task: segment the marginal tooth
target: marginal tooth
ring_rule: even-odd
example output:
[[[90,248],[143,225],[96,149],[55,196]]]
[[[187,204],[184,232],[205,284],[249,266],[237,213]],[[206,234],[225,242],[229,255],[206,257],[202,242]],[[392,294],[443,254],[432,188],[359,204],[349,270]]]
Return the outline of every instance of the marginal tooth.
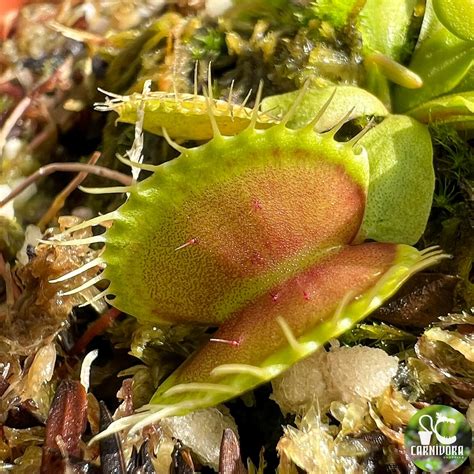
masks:
[[[375,285],[370,291],[367,296],[367,300],[371,301],[369,302],[370,312],[374,310],[380,306],[383,301],[380,295],[380,289],[391,282],[396,274],[398,269],[396,265],[382,275],[376,283]]]
[[[326,136],[333,138],[346,122],[349,120],[355,109],[355,105],[332,127],[329,131],[324,134]]]
[[[212,71],[211,67],[212,65],[212,61],[209,61],[208,66],[208,91],[209,97],[212,101],[213,100],[212,81]]]
[[[212,370],[210,375],[218,377],[222,376],[231,375],[250,375],[262,380],[266,380],[270,378],[267,369],[255,366],[244,364],[224,364],[217,367]]]
[[[424,254],[419,262],[409,269],[411,275],[420,271],[428,267],[438,263],[444,259],[449,259],[453,257],[449,254],[445,254],[442,250],[436,250],[432,252]]]
[[[426,255],[424,254],[430,253],[435,250],[439,250],[440,248],[440,246],[438,245],[434,245],[429,247],[428,247],[421,251],[420,252],[421,255]]]
[[[109,291],[108,288],[107,288],[96,295],[90,299],[89,299],[85,302],[77,306],[80,307],[84,307],[94,303],[95,302],[109,295]]]
[[[199,61],[197,60],[195,61],[194,74],[193,93],[194,96],[196,97],[198,94],[198,79]]]
[[[238,393],[240,391],[238,389],[224,385],[219,384],[207,383],[183,383],[170,388],[164,394],[163,392],[163,397],[171,396],[173,395],[191,392],[214,392],[233,395]]]
[[[148,415],[148,416],[132,426],[129,433],[131,436],[135,433],[140,431],[147,426],[155,423],[164,418],[181,415],[188,411],[192,411],[198,408],[200,408],[199,401],[194,401],[190,402],[185,402],[174,404],[168,407],[164,408],[153,414]]]
[[[450,255],[443,253],[445,252],[441,249],[433,249],[432,251],[423,255],[424,258],[432,258],[432,257],[444,255],[443,259],[444,258],[450,258]]]
[[[247,95],[244,99],[242,103],[241,104],[242,109],[244,109],[247,103],[250,98],[252,93],[252,89],[250,89]]]
[[[173,148],[180,153],[185,154],[187,154],[189,150],[186,148],[176,143],[176,142],[172,140],[167,131],[163,126],[162,128],[162,132],[163,136],[169,145]]]
[[[78,287],[68,291],[64,292],[59,292],[61,297],[62,296],[69,296],[80,292],[94,285],[105,278],[101,275],[97,275],[97,276],[89,280],[83,284]]]
[[[120,95],[112,92],[107,91],[99,87],[98,86],[98,91],[106,95],[107,96],[123,101],[129,99],[129,96]]]
[[[168,404],[164,404],[148,403],[136,409],[135,408],[135,413],[138,414],[149,412],[151,410],[155,410],[163,408],[165,408],[170,405]]]
[[[133,188],[133,186],[126,186],[104,187],[86,187],[80,186],[78,187],[82,192],[90,194],[103,194],[124,193],[129,193]]]
[[[290,327],[286,321],[283,317],[278,317],[276,320],[280,327],[291,348],[296,352],[300,354],[305,354],[305,347],[303,344],[299,343],[293,332]]]
[[[336,309],[332,318],[334,320],[338,320],[342,315],[344,311],[347,307],[349,303],[355,296],[353,292],[349,291],[350,292],[346,293],[339,303],[337,308]]]
[[[294,115],[298,107],[300,106],[309,87],[309,80],[306,80],[302,88],[300,90],[295,100],[292,105],[288,111],[283,117],[279,125],[285,127],[288,122]]]
[[[65,241],[53,240],[39,240],[39,242],[44,244],[57,246],[71,246],[88,245],[96,243],[104,243],[107,241],[103,235],[98,235],[92,237],[80,239],[69,240]]]
[[[217,138],[222,136],[219,128],[217,122],[216,118],[213,112],[212,93],[212,91],[210,92],[204,88],[203,93],[204,97],[206,98],[207,108],[207,114],[208,114],[213,132],[213,138]],[[211,96],[208,95],[211,94]]]
[[[234,86],[234,80],[232,80],[231,83],[229,91],[227,103],[228,103],[228,109],[232,120],[234,120],[234,107],[232,101],[233,92]]]
[[[59,234],[54,237],[65,237],[77,231],[98,225],[100,225],[105,222],[116,219],[118,215],[117,211],[113,211],[106,214],[100,215],[94,218],[85,221],[69,228],[60,234]]]
[[[252,110],[250,122],[247,128],[251,130],[253,130],[254,129],[258,118],[259,111],[260,105],[261,107],[261,102],[263,90],[263,80],[260,80],[256,96],[255,104]]]
[[[104,263],[104,260],[101,258],[96,258],[76,269],[63,275],[62,276],[52,280],[49,280],[49,283],[56,283],[61,282],[74,277],[90,269],[100,265]]]
[[[150,416],[149,414],[144,414],[142,415],[133,415],[129,416],[116,420],[109,425],[108,428],[102,431],[95,436],[89,441],[88,446],[89,446],[100,440],[125,429],[130,428],[136,422]]]
[[[374,122],[374,118],[371,118],[367,125],[357,134],[352,138],[348,141],[345,143],[353,148],[357,145],[357,144],[368,132],[371,129]]]
[[[325,102],[316,115],[304,128],[308,128],[312,130],[314,130],[314,129],[332,102],[337,91],[337,87],[336,86],[327,101]]]
[[[116,158],[123,163],[132,168],[137,168],[142,170],[154,172],[156,171],[158,167],[157,165],[145,164],[141,163],[133,162],[127,158],[124,157],[119,154],[116,154]]]

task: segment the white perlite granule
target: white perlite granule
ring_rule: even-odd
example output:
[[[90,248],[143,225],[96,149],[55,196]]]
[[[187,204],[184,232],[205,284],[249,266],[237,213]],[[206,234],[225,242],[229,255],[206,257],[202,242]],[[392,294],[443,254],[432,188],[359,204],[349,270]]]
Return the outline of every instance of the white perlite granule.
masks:
[[[341,347],[328,353],[327,366],[332,386],[339,394],[338,400],[348,403],[356,401],[361,398],[369,400],[381,395],[390,384],[391,380],[396,375],[398,364],[398,358],[389,355],[381,349],[362,346],[357,346],[353,347]]]
[[[321,411],[325,411],[333,401],[340,401],[348,403],[362,399],[370,400],[382,394],[385,389],[390,385],[391,380],[396,373],[398,365],[398,359],[385,353],[384,350],[363,346],[337,347],[328,352],[322,348],[312,355],[296,364],[272,382],[273,390],[272,398],[277,402],[283,412],[299,413],[307,411],[311,405],[318,405]]]
[[[219,16],[224,14],[232,5],[232,0],[206,0],[206,5],[205,10],[208,15],[215,18]]]
[[[237,436],[237,427],[233,418],[229,415],[225,415],[216,408],[209,408],[191,413],[187,415],[167,418],[160,421],[160,425],[166,435],[180,440],[183,445],[191,449],[199,458],[202,463],[218,470],[221,439],[225,428],[231,428]]]
[[[272,381],[273,393],[272,397],[278,404],[283,413],[295,413],[301,410],[305,411],[317,401],[322,408],[328,406],[335,397],[329,391],[324,373],[324,369],[327,364],[327,352],[322,348],[311,356],[298,362],[283,374]]]

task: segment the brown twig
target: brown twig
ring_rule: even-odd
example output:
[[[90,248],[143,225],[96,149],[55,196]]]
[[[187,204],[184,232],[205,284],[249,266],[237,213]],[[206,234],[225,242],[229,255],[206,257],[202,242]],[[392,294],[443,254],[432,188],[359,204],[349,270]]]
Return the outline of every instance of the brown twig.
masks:
[[[121,311],[115,308],[111,308],[103,314],[93,323],[89,327],[86,331],[79,339],[73,347],[71,351],[71,355],[76,355],[82,353],[86,348],[91,341],[97,336],[104,332],[114,321],[121,313]]]
[[[43,231],[46,226],[56,215],[63,207],[66,200],[69,196],[84,180],[89,174],[85,172],[81,172],[70,181],[70,182],[55,198],[53,202],[48,209],[41,218],[37,225]],[[95,165],[102,154],[96,150],[92,155],[87,164],[90,165]]]
[[[88,173],[114,180],[128,186],[134,182],[131,177],[123,173],[104,167],[95,165],[80,163],[52,163],[38,169],[37,171],[28,177],[13,190],[10,194],[0,201],[0,208],[16,197],[28,187],[42,177],[47,176],[56,172],[81,172]]]

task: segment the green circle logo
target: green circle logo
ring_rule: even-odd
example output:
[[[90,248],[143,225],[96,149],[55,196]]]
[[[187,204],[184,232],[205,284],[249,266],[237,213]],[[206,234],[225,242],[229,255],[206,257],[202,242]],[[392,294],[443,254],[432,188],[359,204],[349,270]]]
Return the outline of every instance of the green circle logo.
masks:
[[[450,472],[462,465],[469,455],[472,447],[472,433],[471,428],[464,415],[452,407],[441,405],[432,405],[418,411],[410,420],[407,426],[404,438],[406,451],[413,463],[422,470],[438,473]]]

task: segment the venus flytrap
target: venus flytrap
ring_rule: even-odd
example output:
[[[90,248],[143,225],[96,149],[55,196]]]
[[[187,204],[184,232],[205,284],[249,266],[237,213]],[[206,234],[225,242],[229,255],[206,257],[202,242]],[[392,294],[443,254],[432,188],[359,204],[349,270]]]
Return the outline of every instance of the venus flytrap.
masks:
[[[420,251],[407,245],[392,243],[364,243],[363,223],[370,191],[370,165],[367,153],[361,142],[368,129],[346,142],[337,142],[334,137],[354,112],[351,107],[338,117],[337,123],[323,133],[316,131],[330,105],[330,98],[308,123],[292,130],[289,126],[305,96],[300,93],[280,122],[264,130],[256,128],[260,114],[260,92],[245,129],[232,136],[222,136],[212,100],[206,97],[207,113],[213,136],[210,141],[195,148],[185,148],[173,142],[164,128],[163,134],[181,154],[175,160],[156,167],[129,162],[130,166],[152,169],[152,176],[125,189],[129,199],[113,213],[90,220],[72,228],[68,232],[113,220],[113,225],[102,234],[86,241],[49,241],[53,245],[79,245],[105,241],[105,247],[96,264],[104,270],[87,283],[69,293],[79,292],[101,280],[109,281],[109,287],[97,297],[112,296],[111,305],[144,321],[165,324],[184,323],[219,327],[216,333],[160,386],[149,404],[130,417],[115,421],[99,438],[124,428],[137,430],[166,416],[178,415],[226,401],[270,380],[368,315],[394,293],[413,273],[437,262],[444,255],[436,248]]]
[[[98,111],[115,111],[118,115],[117,121],[132,124],[136,123],[139,104],[143,102],[145,114],[143,126],[145,130],[158,135],[163,135],[163,127],[171,138],[193,140],[210,140],[213,136],[212,126],[207,111],[208,107],[207,100],[203,95],[183,93],[172,93],[156,91],[145,94],[135,93],[129,96],[120,96],[109,93],[105,93],[109,96],[104,103],[95,104]],[[232,88],[228,101],[210,98],[215,119],[223,135],[234,135],[246,128],[251,120],[252,109],[245,106],[249,96],[240,104],[233,104],[232,99]],[[256,128],[267,128],[279,121],[272,114],[259,112],[255,124]],[[212,87],[207,88],[211,91]]]

